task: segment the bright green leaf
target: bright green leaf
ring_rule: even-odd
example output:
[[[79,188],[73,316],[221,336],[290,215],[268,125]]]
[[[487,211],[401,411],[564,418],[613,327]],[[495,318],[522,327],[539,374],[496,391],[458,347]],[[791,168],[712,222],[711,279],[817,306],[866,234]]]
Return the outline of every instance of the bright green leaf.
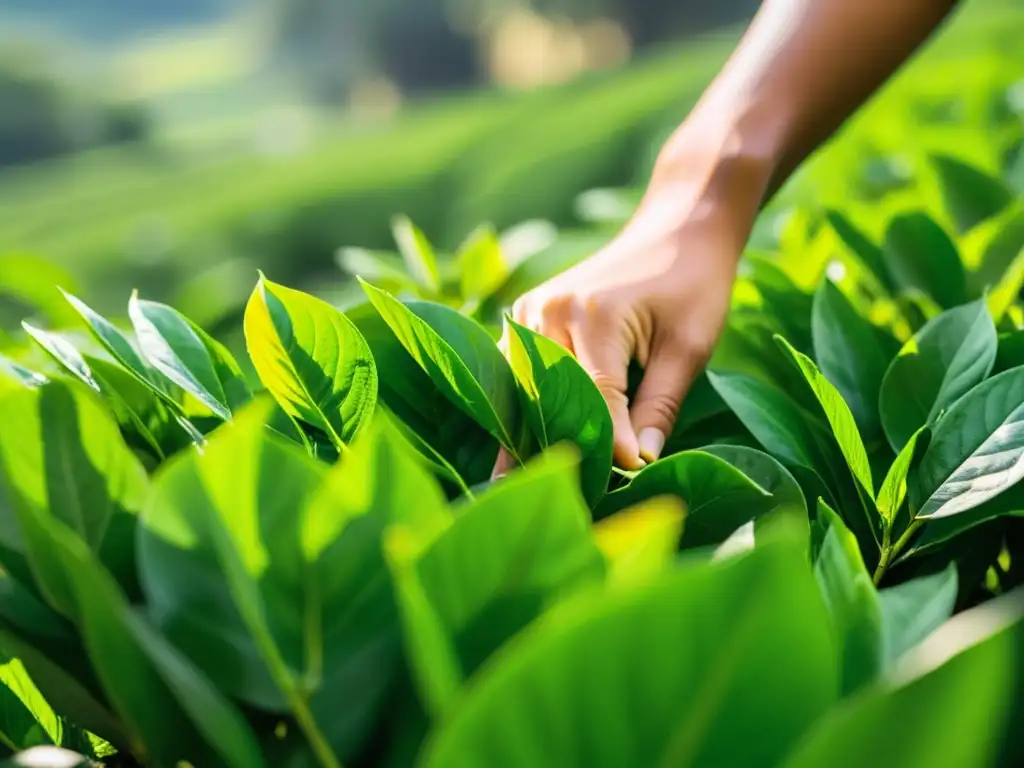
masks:
[[[930,438],[929,427],[923,427],[914,433],[893,462],[882,484],[877,497],[877,509],[885,527],[890,530],[906,497],[908,484],[908,475],[915,458],[919,459]]]
[[[607,404],[591,378],[570,353],[554,341],[506,319],[508,352],[512,369],[519,383],[526,418],[542,450],[564,441],[574,443],[581,453],[580,473],[584,496],[590,505],[596,504],[606,491],[612,465],[613,443],[613,427]]]
[[[441,286],[436,255],[430,243],[422,231],[405,216],[398,216],[392,220],[392,232],[397,245],[408,270],[417,284],[430,295],[438,295]]]
[[[234,412],[249,400],[250,393],[240,368],[228,350],[175,310],[167,305],[140,299],[133,293],[129,305],[129,313],[143,354],[151,365],[175,384],[198,399],[203,405],[225,420],[229,420]]]
[[[377,397],[377,371],[369,348],[360,333],[345,315],[326,303],[307,294],[278,285],[261,276],[246,308],[244,323],[246,340],[252,362],[264,385],[287,414],[325,432],[339,451],[353,439],[359,430],[372,417]]]
[[[792,743],[836,698],[836,668],[827,619],[811,577],[796,548],[777,544],[719,564],[684,567],[640,588],[618,591],[602,601],[585,601],[549,615],[476,678],[428,743],[422,763],[428,768],[510,767],[550,765],[624,766],[775,765]]]
[[[608,580],[614,585],[632,586],[651,580],[666,571],[674,560],[684,527],[685,507],[680,501],[671,497],[663,496],[649,499],[597,522],[593,528],[595,542],[607,561],[609,571]]]

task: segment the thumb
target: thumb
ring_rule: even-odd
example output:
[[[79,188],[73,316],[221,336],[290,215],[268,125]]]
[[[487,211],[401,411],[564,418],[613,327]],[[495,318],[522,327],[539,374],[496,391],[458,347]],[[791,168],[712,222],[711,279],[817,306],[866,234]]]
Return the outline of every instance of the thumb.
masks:
[[[628,368],[631,351],[624,334],[608,327],[605,323],[592,322],[573,334],[572,343],[577,360],[590,376],[603,396],[610,412],[614,431],[614,462],[623,469],[634,470],[642,467],[638,442],[630,419],[627,389],[628,385]]]
[[[639,454],[644,461],[649,463],[657,460],[660,456],[667,438],[672,432],[685,395],[696,373],[697,366],[686,356],[675,350],[661,348],[652,355],[637,392],[631,413],[632,424],[638,437]]]

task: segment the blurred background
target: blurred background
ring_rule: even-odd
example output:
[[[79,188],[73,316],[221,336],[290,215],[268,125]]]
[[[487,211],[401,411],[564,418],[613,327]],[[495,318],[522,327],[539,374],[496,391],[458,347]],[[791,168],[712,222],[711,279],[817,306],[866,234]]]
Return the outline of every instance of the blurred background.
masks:
[[[393,248],[391,217],[407,213],[443,251],[454,249],[479,223],[492,223],[513,253],[551,252],[541,262],[551,272],[604,242],[636,198],[657,148],[722,64],[758,4],[755,0],[22,0],[0,0],[0,293],[23,297],[47,282],[69,286],[101,310],[121,314],[130,289],[172,304],[208,328],[233,327],[259,267],[275,280],[343,301],[350,281],[338,263],[348,245],[375,251]],[[857,135],[801,175],[846,182],[834,195],[871,197],[911,183],[917,123],[949,124],[949,132],[1024,108],[1024,3],[1017,0],[972,0],[899,81],[913,83],[914,100],[902,97],[898,81],[849,130]],[[942,136],[986,169],[1024,165],[1017,132],[974,146]],[[25,312],[17,299],[0,306],[0,329]]]

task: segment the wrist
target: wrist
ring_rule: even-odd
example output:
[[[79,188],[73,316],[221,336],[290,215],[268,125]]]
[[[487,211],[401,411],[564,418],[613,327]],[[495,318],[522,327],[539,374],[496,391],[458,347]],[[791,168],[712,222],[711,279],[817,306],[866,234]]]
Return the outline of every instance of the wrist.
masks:
[[[713,203],[737,206],[755,215],[784,165],[786,156],[786,121],[775,105],[759,103],[756,99],[739,99],[737,104],[708,95],[666,143],[659,154],[650,185],[652,193],[657,194],[664,190],[683,191]]]

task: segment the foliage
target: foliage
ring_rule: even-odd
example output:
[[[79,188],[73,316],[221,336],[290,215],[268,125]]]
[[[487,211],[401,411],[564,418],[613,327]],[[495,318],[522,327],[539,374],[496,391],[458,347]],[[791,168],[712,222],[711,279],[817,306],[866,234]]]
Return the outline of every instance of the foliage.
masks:
[[[633,474],[613,469],[609,417],[601,396],[570,352],[502,315],[510,300],[587,250],[510,252],[511,239],[482,227],[451,255],[404,217],[393,222],[399,254],[344,250],[338,260],[357,276],[361,300],[339,306],[259,276],[243,315],[247,361],[170,305],[132,294],[124,322],[108,319],[27,262],[8,285],[47,308],[0,360],[0,743],[8,753],[59,747],[93,761],[161,766],[646,765],[1020,765],[1024,752],[1018,723],[1024,710],[1024,405],[1021,198],[1003,169],[979,159],[1008,137],[1024,138],[1019,116],[1002,109],[978,133],[956,129],[975,157],[940,152],[886,189],[811,169],[765,211],[744,260],[722,344],[688,396],[662,459]],[[500,446],[518,465],[506,477],[491,477]],[[942,119],[932,117],[927,135],[942,134]]]

